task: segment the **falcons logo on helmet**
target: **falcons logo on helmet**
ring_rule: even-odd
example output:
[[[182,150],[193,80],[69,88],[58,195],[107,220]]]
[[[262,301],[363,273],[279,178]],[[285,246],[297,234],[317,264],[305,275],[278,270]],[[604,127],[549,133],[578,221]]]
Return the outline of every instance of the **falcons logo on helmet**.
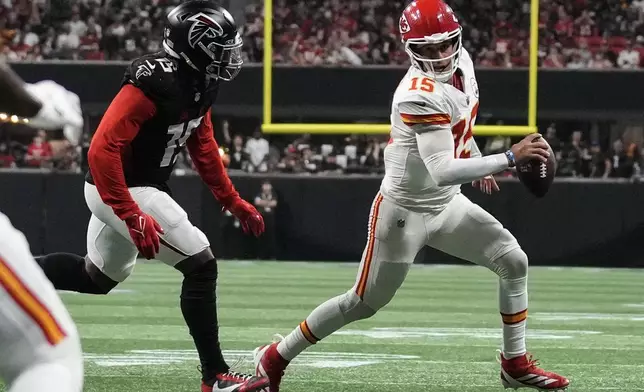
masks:
[[[220,24],[204,13],[199,13],[187,19],[193,23],[188,32],[188,43],[193,49],[204,38],[216,38],[223,35],[224,31]]]

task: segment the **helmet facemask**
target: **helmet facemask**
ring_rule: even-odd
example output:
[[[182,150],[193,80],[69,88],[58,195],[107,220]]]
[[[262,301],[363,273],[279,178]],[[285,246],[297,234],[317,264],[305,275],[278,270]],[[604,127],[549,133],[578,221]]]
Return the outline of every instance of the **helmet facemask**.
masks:
[[[198,45],[208,57],[210,60],[209,64],[205,67],[205,73],[210,77],[227,81],[234,79],[240,71],[243,64],[242,53],[242,48],[243,42],[238,32],[232,40],[226,42],[226,44],[222,44],[215,42],[211,42],[206,45],[202,42],[199,42]]]
[[[163,42],[163,49],[171,56],[183,60],[193,69],[198,72],[202,73],[211,78],[229,81],[235,78],[240,71],[243,64],[242,51],[243,42],[241,37],[238,32],[234,38],[223,44],[213,41],[206,44],[203,39],[195,45],[202,53],[196,53],[189,57],[185,52],[178,53],[174,49],[174,43],[168,38],[166,32],[166,37]]]
[[[458,68],[462,46],[462,37],[460,26],[458,29],[447,33],[435,34],[429,37],[417,38],[408,39],[405,43],[405,49],[414,65],[437,81],[442,82],[448,82],[451,78]],[[439,47],[444,44],[451,44],[453,51],[451,54],[442,58],[430,58],[423,55],[422,50],[423,46],[430,45]],[[438,64],[449,61],[444,67]]]

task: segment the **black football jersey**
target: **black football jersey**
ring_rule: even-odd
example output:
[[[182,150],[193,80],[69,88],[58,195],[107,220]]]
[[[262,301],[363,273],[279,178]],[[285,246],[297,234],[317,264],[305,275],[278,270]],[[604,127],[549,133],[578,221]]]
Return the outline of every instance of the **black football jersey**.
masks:
[[[138,133],[122,156],[124,174],[128,187],[141,186],[152,186],[165,189],[177,157],[185,146],[186,141],[201,123],[204,116],[215,101],[218,92],[219,82],[215,80],[194,79],[191,72],[179,72],[178,67],[187,65],[180,65],[177,60],[165,56],[164,51],[145,55],[133,61],[127,68],[121,86],[132,84],[141,90],[156,106],[156,113],[153,117],[141,125]],[[93,183],[89,170],[87,176],[88,182]]]

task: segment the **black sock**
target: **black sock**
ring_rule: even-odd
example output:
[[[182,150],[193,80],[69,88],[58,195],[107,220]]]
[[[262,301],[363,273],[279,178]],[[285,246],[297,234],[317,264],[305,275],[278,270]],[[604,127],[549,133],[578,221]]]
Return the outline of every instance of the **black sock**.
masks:
[[[227,372],[229,367],[223,357],[220,346],[218,332],[218,323],[216,301],[216,289],[217,267],[216,260],[212,259],[188,273],[184,273],[181,297],[181,307],[182,313],[198,352],[201,364],[203,380],[208,383],[214,380],[216,374]]]
[[[89,261],[86,267],[86,261],[84,257],[75,254],[65,253],[55,253],[43,256],[36,257],[36,260],[56,289],[92,294],[105,294],[111,290],[117,283],[108,278],[103,274]]]

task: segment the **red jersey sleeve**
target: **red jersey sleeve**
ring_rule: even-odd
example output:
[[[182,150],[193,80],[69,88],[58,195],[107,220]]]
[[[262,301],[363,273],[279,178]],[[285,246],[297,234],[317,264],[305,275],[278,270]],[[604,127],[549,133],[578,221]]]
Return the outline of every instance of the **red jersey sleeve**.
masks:
[[[239,198],[239,194],[234,187],[228,175],[219,152],[219,147],[214,137],[214,132],[211,117],[211,110],[208,110],[197,132],[190,136],[187,142],[187,147],[198,172],[215,197],[225,208],[229,208],[235,200]]]
[[[131,196],[126,184],[121,155],[121,150],[134,139],[143,123],[154,116],[156,111],[156,106],[141,90],[131,84],[125,84],[111,103],[103,117],[91,142],[88,154],[88,161],[92,177],[103,202],[110,206],[119,218],[124,219],[137,212],[139,208]]]

